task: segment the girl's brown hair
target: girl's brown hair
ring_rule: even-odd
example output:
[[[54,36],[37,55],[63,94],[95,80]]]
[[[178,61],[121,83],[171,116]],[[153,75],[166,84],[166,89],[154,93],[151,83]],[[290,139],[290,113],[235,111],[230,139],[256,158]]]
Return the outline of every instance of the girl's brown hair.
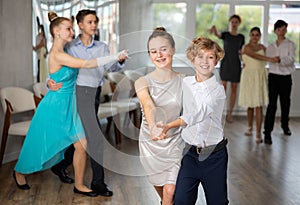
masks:
[[[234,18],[236,18],[239,22],[240,24],[242,20],[240,16],[236,14],[235,14],[231,16],[230,15],[229,21],[230,21]]]
[[[171,45],[173,49],[174,47],[175,49],[175,42],[172,35],[166,31],[167,30],[163,27],[157,27],[157,29],[156,27],[150,36],[149,36],[147,44],[147,49],[149,53],[149,44],[150,40],[157,37],[161,37],[167,39]]]

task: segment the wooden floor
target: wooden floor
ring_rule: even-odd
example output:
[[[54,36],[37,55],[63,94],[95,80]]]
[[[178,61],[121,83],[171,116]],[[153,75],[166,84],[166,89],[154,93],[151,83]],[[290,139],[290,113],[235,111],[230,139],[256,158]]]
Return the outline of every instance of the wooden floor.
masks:
[[[292,136],[283,136],[278,119],[277,119],[274,132],[272,133],[273,139],[273,145],[256,144],[255,137],[248,137],[243,134],[246,129],[246,117],[235,117],[233,123],[225,125],[225,133],[229,140],[228,146],[229,156],[228,181],[229,200],[231,205],[300,205],[300,118],[292,118],[290,121],[290,127],[292,132]],[[138,159],[137,128],[135,131],[132,127],[124,130],[129,137],[123,137],[121,145],[115,146],[112,133],[107,135],[108,141],[107,148],[105,152],[106,173],[106,183],[111,187],[114,192],[114,197],[100,197],[91,198],[72,193],[73,185],[60,183],[57,177],[52,174],[51,171],[45,171],[33,174],[27,177],[31,188],[29,191],[22,191],[17,188],[11,176],[15,162],[5,164],[0,170],[0,204],[7,205],[44,205],[61,204],[63,205],[80,204],[131,205],[159,205],[159,200],[153,188],[143,175],[143,171]],[[87,162],[86,184],[89,185],[91,174],[90,164]],[[205,204],[205,200],[201,188],[200,189],[197,204]],[[74,173],[71,166],[69,169],[71,176]]]

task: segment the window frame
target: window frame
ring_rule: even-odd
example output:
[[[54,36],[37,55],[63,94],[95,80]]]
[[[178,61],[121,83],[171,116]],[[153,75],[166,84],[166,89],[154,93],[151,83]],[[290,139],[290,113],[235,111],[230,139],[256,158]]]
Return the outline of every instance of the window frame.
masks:
[[[214,4],[212,3],[229,4],[229,14],[228,18],[235,13],[235,6],[240,5],[254,5],[263,6],[263,14],[262,18],[263,26],[261,29],[262,33],[261,42],[267,46],[269,33],[268,32],[269,27],[270,5],[293,4],[299,4],[300,6],[300,1],[294,1],[284,0],[286,1],[278,0],[152,0],[152,3],[187,3],[186,20],[186,29],[185,34],[187,39],[193,39],[196,34],[196,8],[198,3],[205,4]],[[296,62],[296,66],[300,68],[300,60]],[[295,53],[299,56],[300,54]],[[295,45],[298,46],[300,45]],[[299,58],[300,59],[300,55]]]

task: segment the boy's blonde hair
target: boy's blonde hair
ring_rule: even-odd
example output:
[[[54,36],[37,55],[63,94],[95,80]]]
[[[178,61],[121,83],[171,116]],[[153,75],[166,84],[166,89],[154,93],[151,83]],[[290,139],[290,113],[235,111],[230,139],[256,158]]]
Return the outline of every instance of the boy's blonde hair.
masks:
[[[217,61],[221,60],[224,56],[224,50],[214,41],[208,38],[204,37],[195,37],[189,47],[187,48],[186,53],[188,59],[192,62],[194,62],[195,57],[199,54],[200,51],[210,50],[214,50],[215,52]]]

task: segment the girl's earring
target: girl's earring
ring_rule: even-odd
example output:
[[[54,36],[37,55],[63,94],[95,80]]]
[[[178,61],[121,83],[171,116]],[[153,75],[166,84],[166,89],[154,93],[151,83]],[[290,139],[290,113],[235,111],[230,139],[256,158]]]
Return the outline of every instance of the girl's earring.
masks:
[[[57,34],[57,38],[59,39],[60,38],[60,34]]]

